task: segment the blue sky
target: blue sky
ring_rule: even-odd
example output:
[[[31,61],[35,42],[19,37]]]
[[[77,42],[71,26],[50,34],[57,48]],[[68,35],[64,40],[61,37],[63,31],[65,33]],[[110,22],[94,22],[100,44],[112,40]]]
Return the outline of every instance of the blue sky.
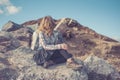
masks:
[[[76,20],[81,24],[85,26],[87,26],[92,29],[101,34],[105,35],[109,37],[120,39],[120,0],[0,0],[0,28],[6,23],[10,20],[15,22],[19,24],[23,23],[23,22],[36,19],[49,15],[56,19],[61,19],[59,18],[67,17],[72,18]]]

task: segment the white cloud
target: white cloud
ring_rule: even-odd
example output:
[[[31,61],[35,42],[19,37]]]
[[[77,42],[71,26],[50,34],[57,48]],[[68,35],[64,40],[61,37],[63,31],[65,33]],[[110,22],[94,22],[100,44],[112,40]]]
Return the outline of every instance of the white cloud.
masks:
[[[18,13],[21,9],[21,7],[14,6],[10,1],[11,0],[0,0],[0,6],[3,7],[3,10],[0,9],[0,14],[2,14],[4,12],[8,14],[13,14]]]
[[[11,5],[10,1],[8,0],[0,0],[0,5]]]
[[[21,8],[19,7],[11,6],[7,6],[6,8],[9,14],[14,14],[19,12]]]
[[[3,14],[4,12],[4,11],[0,9],[0,14]]]

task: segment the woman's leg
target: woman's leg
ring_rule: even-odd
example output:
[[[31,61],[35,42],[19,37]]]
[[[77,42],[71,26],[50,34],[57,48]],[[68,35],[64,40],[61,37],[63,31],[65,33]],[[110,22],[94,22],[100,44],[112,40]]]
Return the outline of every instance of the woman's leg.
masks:
[[[60,54],[59,50],[56,50],[52,56],[51,56],[50,60],[51,60],[56,64],[58,64],[66,62],[66,59]]]
[[[55,63],[57,64],[67,62],[65,61],[70,61],[72,58],[72,54],[69,54],[66,50],[60,49],[62,50],[55,50],[54,54],[51,56],[50,60],[51,60]]]
[[[66,60],[67,56],[67,53],[66,55],[63,56],[60,52],[60,50],[56,50],[50,51],[48,50],[44,52],[47,52],[43,55],[46,56],[45,60],[46,60],[44,64],[43,65],[44,68],[47,68],[52,65],[57,64],[63,63],[66,62],[67,59]],[[50,55],[48,54],[52,53],[52,55]],[[65,56],[66,56],[66,58],[64,57]],[[65,52],[64,51],[64,53],[65,53]],[[46,53],[47,53],[47,54],[46,55]],[[70,56],[70,55],[69,54],[69,56]]]
[[[64,55],[64,59],[65,58],[67,62],[67,66],[68,68],[72,68],[76,70],[77,69],[81,68],[83,66],[79,64],[73,59],[72,54],[70,54],[65,50],[60,50],[60,53],[63,57]]]
[[[69,53],[65,50],[61,49],[60,51],[59,49],[59,52],[66,60],[70,58],[72,58],[72,54]]]

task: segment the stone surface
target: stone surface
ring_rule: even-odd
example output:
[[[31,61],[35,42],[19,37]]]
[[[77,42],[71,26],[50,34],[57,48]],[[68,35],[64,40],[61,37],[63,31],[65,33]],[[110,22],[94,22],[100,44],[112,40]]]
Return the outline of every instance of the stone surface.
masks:
[[[1,70],[0,71],[0,80],[17,80],[18,75],[17,71],[11,68],[5,68]]]
[[[31,38],[33,30],[29,28],[25,27],[18,27],[20,28],[14,31],[9,31],[5,30],[7,31],[4,30],[0,31],[0,52],[3,52],[4,53],[8,51],[13,50],[21,46],[25,46],[28,47],[29,46],[30,48],[31,42]],[[7,27],[9,24],[8,22]],[[15,24],[14,27],[16,26]]]
[[[12,33],[7,32],[3,31],[0,31],[0,52],[3,52],[4,53],[11,50],[18,48],[20,46],[20,42],[15,38],[14,38]]]
[[[2,31],[8,31],[6,32],[14,31],[20,28],[21,26],[11,21],[7,21],[9,22],[7,23],[2,27]]]
[[[89,79],[87,80],[119,80],[120,78],[120,74],[114,69],[116,68],[112,68],[114,67],[109,64],[104,60],[95,56],[90,56],[84,61],[85,65],[86,68],[88,73],[88,77]]]
[[[87,74],[84,69],[78,70],[80,71],[75,71],[69,68],[67,68],[65,64],[61,64],[53,66],[48,69],[45,69],[40,66],[37,66],[33,60],[32,57],[35,52],[28,48],[22,47],[19,48],[11,52],[9,57],[8,59],[11,65],[15,67],[16,67],[16,70],[17,68],[19,74],[21,74],[15,79],[20,80],[88,80],[88,78]],[[81,63],[80,60],[79,62]]]
[[[52,67],[49,69],[45,69],[39,66],[32,66],[29,68],[24,71],[26,72],[22,72],[20,76],[17,78],[20,80],[24,79],[25,80],[40,80],[38,79],[42,80],[44,79],[45,80],[88,80],[88,76],[87,76],[86,72],[82,71],[83,70],[79,71],[75,71],[71,69],[66,68],[65,64],[60,64],[62,65]]]

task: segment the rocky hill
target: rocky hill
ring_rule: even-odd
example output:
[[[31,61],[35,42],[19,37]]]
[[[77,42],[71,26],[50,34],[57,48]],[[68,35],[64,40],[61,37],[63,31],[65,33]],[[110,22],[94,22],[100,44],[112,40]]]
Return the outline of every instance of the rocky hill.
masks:
[[[18,24],[11,21],[10,21],[3,26],[0,32],[0,80],[120,80],[120,78],[118,72],[120,72],[120,43],[117,41],[106,36],[99,34],[93,30],[78,23],[77,21],[70,18],[65,18],[65,22],[57,29],[60,30],[63,34],[64,39],[65,37],[66,42],[69,46],[69,48],[68,52],[69,52],[74,55],[74,56],[80,64],[84,65],[84,68],[78,71],[75,71],[71,69],[67,69],[64,64],[62,64],[54,66],[47,70],[39,66],[38,65],[37,67],[32,58],[33,54],[37,51],[33,51],[30,49],[31,43],[31,38],[32,34],[37,27],[40,23],[42,18],[40,18],[40,19],[28,21],[22,24]],[[60,19],[58,20],[53,19],[54,21],[55,26],[59,23]],[[64,69],[65,73],[62,73]]]

